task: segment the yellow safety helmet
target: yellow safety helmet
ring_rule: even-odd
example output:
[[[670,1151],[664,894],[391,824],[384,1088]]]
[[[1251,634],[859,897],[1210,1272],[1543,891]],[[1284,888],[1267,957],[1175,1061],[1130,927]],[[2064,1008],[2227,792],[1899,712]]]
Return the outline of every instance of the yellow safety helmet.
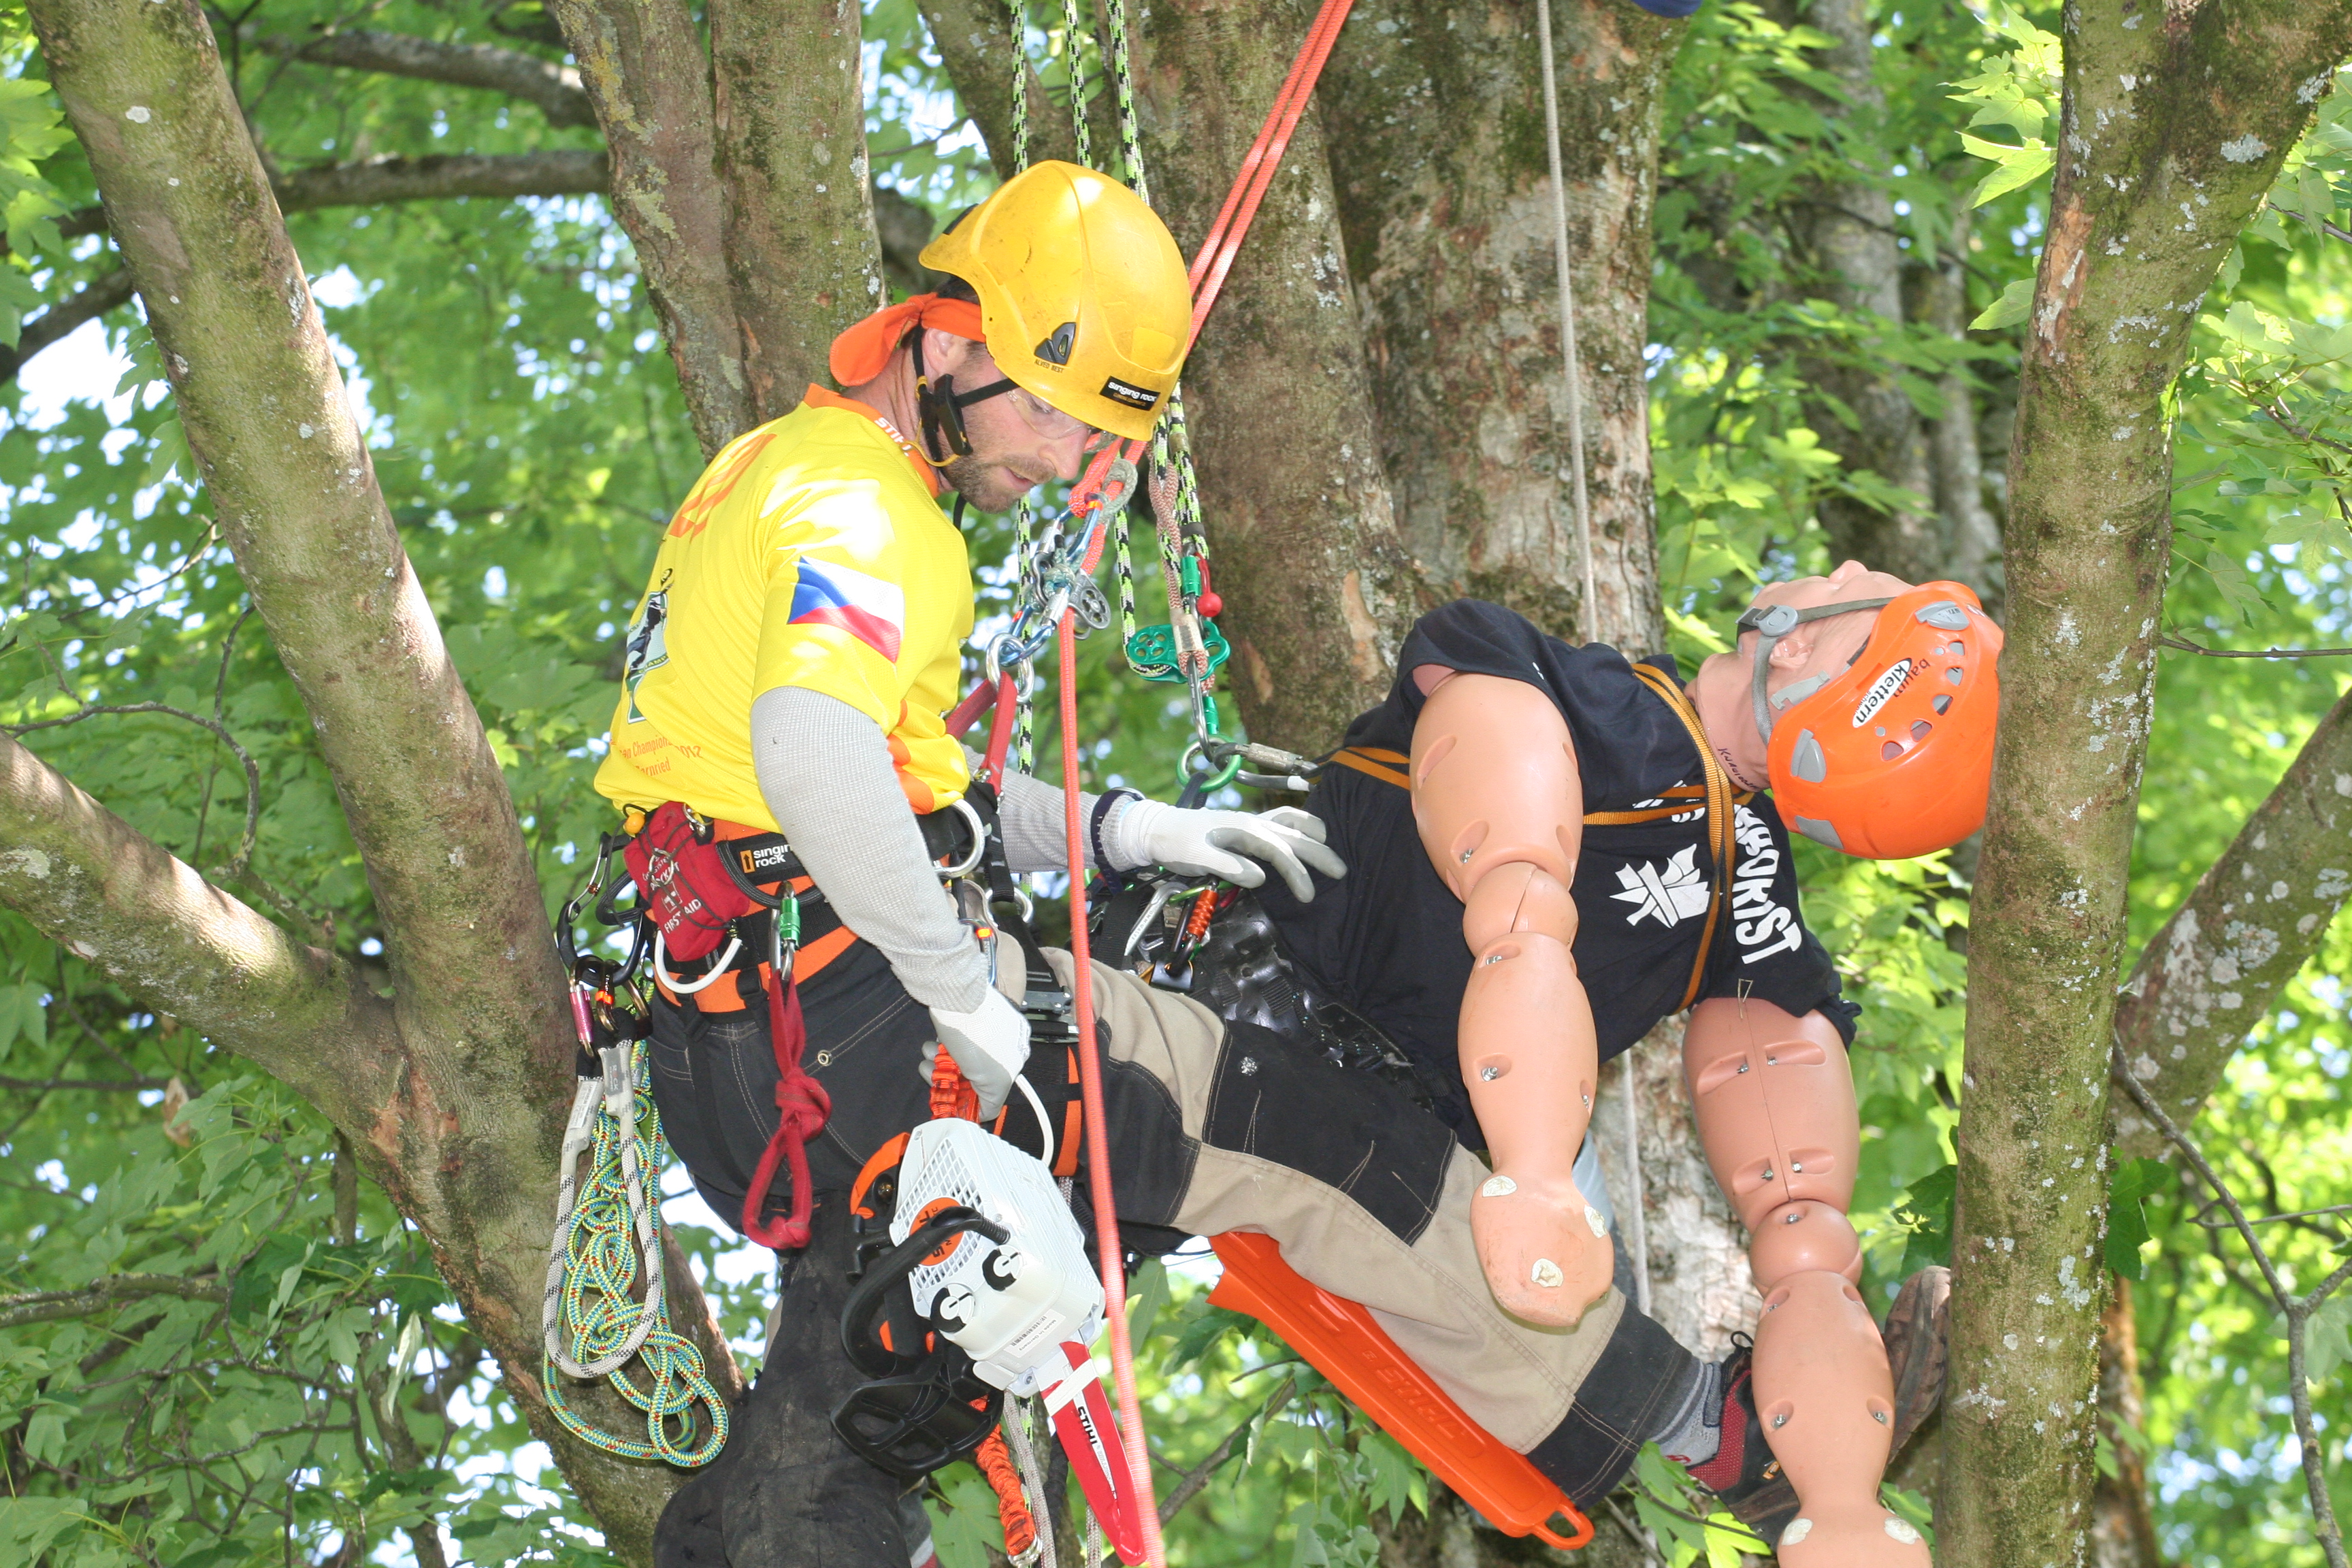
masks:
[[[922,265],[965,280],[978,295],[989,353],[1005,377],[1066,415],[1124,438],[1147,437],[1178,380],[1190,329],[1191,298],[1184,258],[1165,225],[1143,201],[1115,179],[1071,163],[1050,161],[1033,165],[966,213],[920,252]]]

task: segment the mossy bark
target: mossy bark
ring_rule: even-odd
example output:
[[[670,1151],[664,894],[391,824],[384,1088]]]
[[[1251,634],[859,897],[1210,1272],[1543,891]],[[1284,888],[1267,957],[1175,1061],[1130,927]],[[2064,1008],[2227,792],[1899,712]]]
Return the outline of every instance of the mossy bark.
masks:
[[[2011,470],[2002,728],[1972,921],[1965,1092],[1959,1129],[1953,1331],[1938,1536],[1945,1568],[2082,1563],[2088,1550],[2105,1214],[2108,1074],[2129,857],[2153,693],[2155,647],[2170,538],[2170,429],[2165,400],[2187,354],[2191,321],[2221,264],[2352,41],[2352,4],[2084,2],[2064,13],[2064,91],[2050,227],[2028,326]]]
[[[754,422],[754,402],[726,265],[726,215],[719,185],[709,176],[716,153],[709,63],[694,17],[683,0],[550,0],[550,8],[574,56],[613,159],[613,214],[629,236],[676,367],[698,441],[707,458]]]
[[[1399,644],[1421,606],[1420,584],[1399,542],[1374,426],[1364,342],[1341,237],[1322,108],[1309,104],[1186,368],[1185,395],[1224,627],[1236,650],[1224,676],[1254,737],[1314,752],[1334,746],[1348,721],[1384,694]],[[1199,248],[1274,99],[1312,13],[1295,0],[1163,0],[1138,18],[1136,84],[1152,200],[1189,256]]]
[[[2277,784],[2180,907],[2144,949],[2116,1003],[2116,1043],[2125,1064],[2180,1126],[2189,1127],[2253,1025],[2268,1016],[2279,993],[2317,950],[2352,884],[2352,693],[2347,694],[2320,722]],[[2116,1154],[2119,1158],[2172,1158],[2173,1149],[2126,1098],[2116,1108]]]
[[[1545,143],[1545,112],[1534,7],[1465,6],[1452,0],[1360,0],[1320,95],[1332,123],[1345,128],[1331,162],[1349,268],[1361,308],[1377,426],[1402,539],[1432,595],[1479,596],[1509,605],[1556,636],[1611,642],[1637,654],[1663,649],[1643,360],[1662,87],[1685,26],[1621,4],[1562,1],[1552,8],[1598,605],[1582,606],[1558,305],[1554,202]]]
[[[642,1562],[671,1473],[613,1459],[568,1436],[549,1415],[538,1379],[540,1323],[554,1159],[571,1096],[572,1042],[562,974],[511,797],[390,519],[305,278],[199,8],[190,0],[39,0],[31,12],[56,87],[96,175],[109,221],[138,290],[223,535],[309,712],[380,914],[394,994],[380,1003],[331,960],[268,936],[260,919],[95,807],[16,745],[0,751],[11,797],[0,896],[142,994],[215,1024],[236,1048],[317,1105],[352,1140],[369,1173],[419,1226],[475,1330],[499,1356],[507,1386],[625,1557]],[[701,1337],[722,1381],[731,1367],[689,1275],[671,1295],[682,1331]],[[195,957],[210,944],[223,953],[226,972],[207,982]]]
[[[772,420],[798,405],[810,384],[832,385],[826,358],[835,334],[887,302],[869,187],[862,82],[861,11],[856,0],[793,0],[784,5],[718,0],[709,6],[717,185],[725,197],[727,263],[756,420]]]

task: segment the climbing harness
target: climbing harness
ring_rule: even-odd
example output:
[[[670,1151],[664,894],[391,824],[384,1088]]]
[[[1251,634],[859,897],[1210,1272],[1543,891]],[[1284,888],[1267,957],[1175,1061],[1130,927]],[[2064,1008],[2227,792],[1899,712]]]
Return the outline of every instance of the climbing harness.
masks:
[[[542,1383],[551,1408],[566,1428],[596,1447],[629,1459],[656,1459],[689,1468],[710,1462],[725,1444],[729,1415],[695,1345],[669,1327],[658,1185],[668,1152],[645,1078],[646,1016],[630,982],[641,948],[624,964],[578,953],[571,939],[572,922],[601,892],[618,835],[605,835],[585,890],[564,907],[556,930],[570,972],[569,994],[579,1043],[575,1095],[562,1149],[559,1190],[542,1314]],[[570,1408],[564,1379],[604,1379],[646,1418],[643,1441],[607,1433]],[[642,1389],[628,1370],[638,1360],[651,1385]]]

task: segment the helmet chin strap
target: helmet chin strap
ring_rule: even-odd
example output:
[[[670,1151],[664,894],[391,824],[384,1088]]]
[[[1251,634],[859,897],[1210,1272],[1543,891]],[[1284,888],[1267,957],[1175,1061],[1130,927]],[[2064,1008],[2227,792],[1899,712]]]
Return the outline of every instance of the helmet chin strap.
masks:
[[[922,328],[918,327],[909,336],[917,381],[918,405],[927,459],[936,468],[944,468],[953,458],[971,456],[974,449],[964,426],[961,411],[966,407],[1014,390],[1016,384],[1005,377],[969,393],[958,394],[951,375],[940,376],[935,388],[927,374],[922,348]],[[948,455],[940,454],[940,441],[944,440]]]
[[[1834,603],[1801,610],[1790,605],[1752,606],[1738,619],[1737,631],[1757,630],[1760,635],[1753,663],[1752,697],[1759,734],[1768,742],[1773,731],[1775,712],[1811,696],[1832,677],[1821,674],[1792,683],[1775,697],[1768,695],[1767,681],[1771,653],[1779,641],[1803,624],[1858,611],[1881,609],[1894,602],[1891,597],[1868,600]]]

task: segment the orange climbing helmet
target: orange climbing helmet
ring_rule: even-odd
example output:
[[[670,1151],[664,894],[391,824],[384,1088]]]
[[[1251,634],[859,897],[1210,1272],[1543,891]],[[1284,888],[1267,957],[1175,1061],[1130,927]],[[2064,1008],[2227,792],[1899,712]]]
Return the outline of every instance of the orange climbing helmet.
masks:
[[[1074,164],[1051,161],[1035,163],[958,218],[920,253],[922,265],[962,279],[977,293],[989,352],[1004,377],[1062,413],[1131,440],[1149,437],[1178,378],[1190,332],[1192,302],[1184,259],[1163,222],[1138,195],[1116,179]]]
[[[1999,699],[1997,662],[2004,637],[1969,588],[1936,581],[1887,599],[1852,601],[1801,610],[1788,605],[1753,607],[1739,618],[1738,628],[1762,634],[1753,660],[1755,718],[1768,746],[1769,773],[1777,805],[1791,827],[1834,848],[1865,858],[1908,858],[1954,846],[1981,826],[1987,811]],[[1872,608],[1879,613],[1862,653],[1843,671],[1801,680],[1767,697],[1766,678],[1773,644],[1803,623]]]

